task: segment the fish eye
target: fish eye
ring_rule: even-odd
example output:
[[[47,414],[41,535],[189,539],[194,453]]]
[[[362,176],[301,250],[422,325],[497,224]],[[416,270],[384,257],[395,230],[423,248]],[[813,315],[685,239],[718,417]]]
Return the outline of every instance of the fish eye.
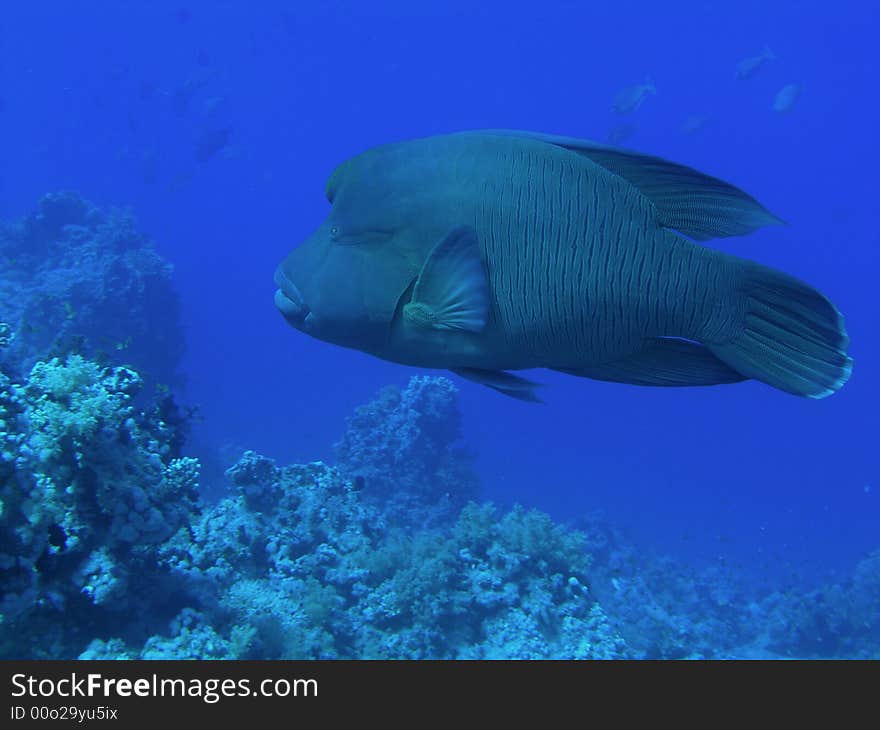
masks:
[[[349,246],[355,245],[380,244],[389,238],[391,232],[379,229],[366,229],[354,228],[347,226],[344,228],[339,225],[331,225],[329,229],[329,240],[338,244]]]

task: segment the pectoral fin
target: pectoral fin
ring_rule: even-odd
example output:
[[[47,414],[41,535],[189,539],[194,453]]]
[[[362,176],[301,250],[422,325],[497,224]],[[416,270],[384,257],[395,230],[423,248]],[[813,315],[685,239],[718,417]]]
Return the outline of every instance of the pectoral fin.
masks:
[[[533,392],[540,384],[504,371],[496,370],[488,370],[473,368],[454,368],[452,372],[464,378],[491,388],[510,397],[529,402],[539,403],[544,402]]]
[[[475,233],[471,227],[462,226],[455,228],[442,240],[434,246],[423,266],[415,285],[411,302],[404,306],[403,313],[406,320],[420,327],[447,330],[482,331],[488,319],[489,305],[489,286]]]

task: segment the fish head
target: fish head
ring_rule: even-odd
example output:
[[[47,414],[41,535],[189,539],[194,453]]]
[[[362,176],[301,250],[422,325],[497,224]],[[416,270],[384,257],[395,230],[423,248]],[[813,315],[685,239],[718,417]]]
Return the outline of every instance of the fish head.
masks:
[[[308,239],[290,252],[275,271],[275,305],[289,324],[310,336],[339,345],[379,354],[388,346],[392,323],[405,293],[412,288],[429,245],[437,237],[432,232],[433,206],[419,180],[419,165],[406,160],[406,155],[393,145],[367,152],[340,165],[329,178],[326,191],[331,208],[327,218]]]

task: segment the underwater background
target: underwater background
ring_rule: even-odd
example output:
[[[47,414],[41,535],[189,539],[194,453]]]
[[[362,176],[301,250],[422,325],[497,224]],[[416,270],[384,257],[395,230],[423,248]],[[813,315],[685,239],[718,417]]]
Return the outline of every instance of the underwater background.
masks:
[[[465,2],[11,2],[0,13],[0,651],[3,657],[492,658],[880,657],[880,462],[878,458],[878,229],[876,219],[878,24],[875,5],[865,2]],[[795,275],[822,290],[845,314],[855,370],[842,392],[821,401],[795,398],[755,382],[709,388],[651,389],[538,373],[545,406],[515,401],[447,374],[406,368],[305,337],[288,326],[273,307],[273,270],[325,217],[324,181],[338,162],[383,142],[481,128],[515,128],[602,140],[684,163],[743,187],[788,224],[708,244]],[[641,83],[654,89],[630,112],[614,111],[619,93]]]

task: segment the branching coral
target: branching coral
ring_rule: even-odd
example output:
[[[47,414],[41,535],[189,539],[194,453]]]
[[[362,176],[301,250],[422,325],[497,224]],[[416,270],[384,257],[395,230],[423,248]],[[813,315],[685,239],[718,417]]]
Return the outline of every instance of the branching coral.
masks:
[[[143,384],[138,373],[124,367],[104,368],[75,354],[34,364],[26,383],[16,383],[6,374],[0,376],[0,441],[2,448],[0,492],[3,508],[0,518],[0,575],[4,588],[0,610],[0,643],[16,640],[16,632],[50,621],[62,610],[77,616],[77,606],[97,605],[114,612],[127,612],[136,596],[131,585],[144,576],[143,561],[149,556],[151,544],[162,542],[189,521],[195,507],[199,463],[191,458],[170,459],[166,442],[149,417],[134,408],[133,400]]]
[[[73,193],[56,193],[44,196],[35,212],[18,223],[0,227],[0,258],[4,266],[0,280],[0,319],[17,331],[14,341],[4,336],[0,325],[0,347],[7,347],[10,361],[28,370],[35,362],[71,352],[103,357],[107,362],[132,364],[161,384],[179,380],[178,365],[184,346],[179,320],[178,298],[171,281],[172,266],[158,255],[149,241],[137,231],[130,215],[116,210],[103,211]]]
[[[279,468],[270,460],[249,451],[228,473],[240,492],[206,511],[191,530],[182,530],[160,549],[162,561],[204,609],[228,617],[227,630],[250,634],[246,655],[277,658],[384,657],[408,658],[525,655],[537,657],[611,657],[625,654],[624,644],[611,628],[587,587],[589,562],[582,536],[554,524],[545,514],[516,509],[502,516],[490,505],[467,505],[453,525],[410,534],[408,530],[389,528],[379,508],[362,502],[362,494],[337,470],[320,463]],[[505,631],[512,636],[527,625],[536,639],[527,646],[498,643]]]
[[[402,391],[394,387],[384,388],[374,400],[358,408],[348,422],[344,436],[335,446],[340,468],[346,474],[363,482],[365,498],[381,505],[382,510],[394,523],[418,528],[450,521],[461,507],[476,495],[477,480],[473,467],[473,456],[460,442],[460,415],[457,405],[457,388],[447,378],[413,377]]]

